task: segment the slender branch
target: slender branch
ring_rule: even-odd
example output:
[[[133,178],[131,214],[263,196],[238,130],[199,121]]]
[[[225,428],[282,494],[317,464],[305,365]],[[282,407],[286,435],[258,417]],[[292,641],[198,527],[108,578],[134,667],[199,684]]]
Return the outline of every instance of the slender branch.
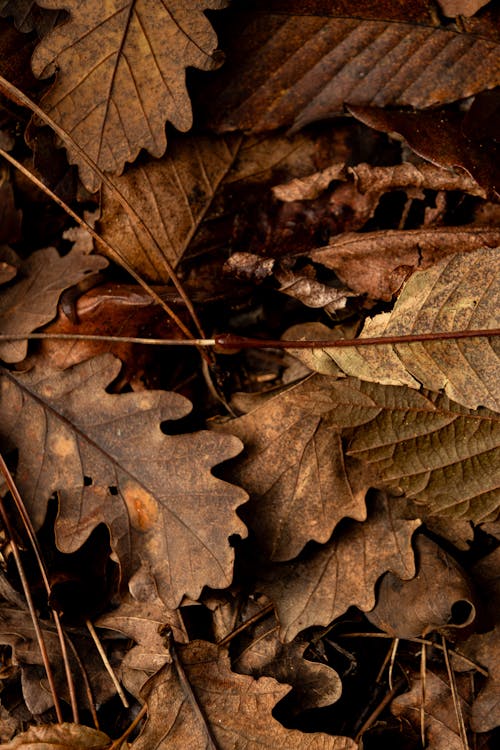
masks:
[[[39,333],[15,334],[0,334],[0,341],[33,340],[40,340],[51,339],[67,341],[75,340],[120,343],[127,343],[160,346],[188,346],[205,347],[215,345],[215,339],[156,339],[136,337],[126,337],[110,335],[85,334],[69,333],[55,333],[41,332]]]
[[[85,623],[93,640],[102,661],[110,677],[124,707],[129,709],[129,704],[117,677],[114,672],[98,636],[92,623],[88,618]]]

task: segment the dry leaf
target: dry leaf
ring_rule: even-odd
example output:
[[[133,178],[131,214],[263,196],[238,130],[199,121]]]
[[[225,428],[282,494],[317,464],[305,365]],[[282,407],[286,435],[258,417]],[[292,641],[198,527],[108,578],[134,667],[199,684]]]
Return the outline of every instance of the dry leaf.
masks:
[[[470,724],[474,732],[485,732],[495,729],[500,723],[500,626],[496,625],[494,629],[486,633],[472,635],[465,644],[461,646],[460,651],[488,669],[489,675],[487,682],[473,702],[471,712]]]
[[[144,687],[143,696],[148,706],[149,714],[148,721],[140,736],[131,746],[131,750],[184,750],[189,747],[198,750],[258,750],[266,748],[280,750],[355,750],[357,744],[347,737],[336,737],[318,733],[308,734],[285,728],[270,714],[275,705],[289,690],[271,678],[262,677],[258,680],[231,672],[229,659],[225,651],[208,642],[194,641],[188,645],[178,647],[178,657],[182,665],[182,677],[175,665],[165,665]]]
[[[0,290],[0,327],[3,334],[29,334],[55,317],[59,298],[63,290],[77,283],[87,275],[108,266],[107,260],[101,256],[72,251],[61,258],[55,248],[46,248],[34,252],[25,260],[19,263],[19,271],[16,281],[7,288]],[[26,357],[28,342],[24,341],[0,342],[0,357],[7,362],[19,362]]]
[[[327,625],[353,605],[365,611],[371,610],[375,603],[375,585],[379,577],[389,569],[402,578],[412,578],[415,574],[411,536],[421,521],[409,521],[398,518],[393,509],[395,505],[382,493],[376,493],[366,521],[362,523],[351,521],[345,523],[341,533],[335,533],[327,545],[305,552],[298,560],[268,566],[261,573],[261,582],[258,586],[275,604],[281,628],[281,635],[286,642],[292,640],[298,632],[313,625]]]
[[[210,205],[221,181],[229,170],[238,152],[240,137],[218,138],[204,136],[189,136],[182,138],[172,138],[167,154],[161,160],[148,162],[130,169],[121,177],[114,177],[113,181],[153,234],[161,249],[154,245],[149,235],[129,217],[108,186],[103,186],[103,201],[101,223],[102,235],[143,277],[153,281],[169,281],[169,276],[165,261],[175,266],[181,259],[184,252]]]
[[[190,409],[189,402],[178,394],[155,391],[110,395],[103,390],[118,374],[121,364],[110,355],[104,355],[60,373],[35,369],[25,374],[16,374],[3,369],[0,376],[3,440],[20,449],[16,480],[35,527],[39,527],[44,519],[46,502],[54,491],[59,491],[60,509],[56,529],[58,546],[65,552],[79,547],[98,523],[105,522],[110,529],[112,544],[127,577],[137,568],[141,559],[149,562],[161,597],[170,606],[176,607],[185,593],[195,600],[204,585],[223,588],[231,582],[233,553],[227,538],[234,533],[244,534],[244,527],[235,514],[235,508],[247,498],[243,491],[220,481],[209,473],[213,465],[236,455],[242,446],[237,438],[205,432],[183,435],[164,435],[160,429],[161,421],[182,418]]]
[[[0,16],[9,18],[12,17],[16,27],[20,31],[26,33],[36,30],[38,36],[42,37],[46,34],[62,20],[66,15],[64,11],[56,10],[53,11],[43,10],[39,7],[42,3],[38,3],[33,0],[0,0]]]
[[[424,270],[447,256],[459,252],[474,251],[484,247],[496,248],[500,242],[500,230],[488,225],[484,226],[424,228],[413,230],[387,230],[361,233],[347,232],[331,239],[329,245],[312,251],[309,256],[313,261],[333,270],[346,285],[358,294],[364,294],[375,300],[390,301],[400,289],[402,284],[413,270]]]
[[[434,391],[441,389],[452,399],[470,408],[481,406],[500,411],[500,363],[497,340],[495,336],[448,341],[440,340],[407,344],[325,350],[343,371],[361,379],[388,385],[407,385],[414,388],[425,387]],[[493,273],[498,260],[499,249],[487,249],[474,252],[449,256],[427,270],[414,273],[404,286],[392,312],[381,314],[366,322],[360,337],[395,336],[424,333],[496,328],[499,324],[500,292],[499,278]]]
[[[437,0],[438,4],[439,4],[444,15],[450,17],[461,15],[468,17],[473,16],[479,9],[488,4],[491,0]]]
[[[22,212],[15,207],[14,195],[11,181],[9,171],[1,165],[0,168],[0,245],[18,242],[21,238],[21,232]]]
[[[55,725],[45,724],[31,727],[28,731],[18,735],[12,741],[2,745],[3,750],[104,750],[111,742],[110,738],[102,732],[92,728],[77,724],[64,723]]]
[[[103,171],[121,173],[126,162],[136,158],[141,148],[145,148],[155,157],[163,156],[166,146],[165,121],[169,120],[177,129],[184,132],[190,129],[192,122],[191,106],[185,83],[185,70],[187,65],[209,71],[218,65],[214,57],[217,41],[204,10],[224,8],[227,0],[170,0],[166,3],[158,3],[153,0],[111,0],[105,3],[93,0],[40,0],[39,5],[52,9],[63,7],[70,12],[69,20],[51,32],[37,47],[32,60],[33,71],[37,77],[45,78],[58,71],[55,84],[42,100],[42,107],[76,142]],[[68,148],[69,161],[79,165],[81,179],[91,192],[96,190],[100,182],[96,175],[72,148]]]
[[[303,0],[260,0],[249,9],[234,7],[230,38],[223,43],[227,53],[227,66],[207,89],[205,100],[211,115],[210,120],[221,130],[241,129],[253,132],[267,131],[284,126],[302,127],[308,123],[342,113],[344,102],[360,105],[428,107],[464,98],[484,89],[492,88],[500,83],[500,70],[497,31],[494,22],[477,34],[467,33],[453,26],[437,26],[428,5],[420,2],[384,2],[383,6],[366,0],[356,2],[311,0],[305,6]]]
[[[425,536],[417,535],[415,542],[417,558],[417,575],[409,581],[402,581],[392,573],[387,573],[381,580],[378,591],[377,603],[374,609],[365,615],[377,627],[396,638],[410,638],[424,636],[433,631],[446,632],[469,625],[475,618],[476,610],[474,605],[475,597],[465,573],[455,560],[441,547]]]

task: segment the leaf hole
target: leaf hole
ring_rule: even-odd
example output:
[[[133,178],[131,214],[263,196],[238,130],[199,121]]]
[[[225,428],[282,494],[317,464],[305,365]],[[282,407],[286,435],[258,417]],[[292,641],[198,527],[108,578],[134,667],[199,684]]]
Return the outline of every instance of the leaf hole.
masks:
[[[110,486],[109,489],[111,495],[116,496],[118,495],[118,488],[115,486]]]
[[[84,477],[84,486],[90,486],[94,483],[93,482],[92,478],[86,475]]]
[[[474,618],[475,612],[474,608],[471,602],[467,600],[458,600],[452,605],[450,623],[458,626],[467,624]]]

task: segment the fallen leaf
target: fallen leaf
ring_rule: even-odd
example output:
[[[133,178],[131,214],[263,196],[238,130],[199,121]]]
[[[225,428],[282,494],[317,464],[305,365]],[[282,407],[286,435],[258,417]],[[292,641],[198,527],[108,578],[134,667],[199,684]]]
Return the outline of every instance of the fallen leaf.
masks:
[[[178,657],[182,672],[174,665],[166,665],[145,684],[143,697],[148,706],[148,720],[140,736],[131,746],[131,750],[161,750],[191,747],[200,750],[217,748],[221,750],[257,750],[261,748],[276,748],[280,750],[355,750],[356,743],[347,737],[331,736],[319,733],[307,734],[294,730],[286,729],[270,714],[275,705],[290,689],[270,678],[262,677],[257,680],[231,672],[229,659],[225,650],[207,642],[195,641],[188,645],[178,647]]]
[[[497,728],[500,722],[500,626],[496,625],[494,629],[486,633],[474,634],[469,638],[465,644],[461,644],[460,651],[489,670],[489,675],[486,683],[472,703],[470,722],[471,727],[474,732],[486,732]]]
[[[449,681],[446,675],[439,674],[427,668],[425,680],[425,727],[426,747],[430,750],[465,750],[459,731]],[[420,735],[420,708],[422,701],[422,688],[420,675],[413,674],[410,691],[394,699],[391,704],[391,713],[409,722]],[[459,675],[457,681],[458,685],[459,701],[462,713],[466,720],[470,712],[468,704],[470,700],[470,683]]]
[[[475,14],[479,9],[488,4],[491,0],[437,0],[440,7],[444,15],[449,17],[453,17],[461,15],[469,17]]]
[[[338,522],[346,516],[363,521],[366,517],[364,497],[370,481],[359,467],[344,456],[341,435],[342,428],[370,420],[378,411],[370,397],[363,394],[349,381],[335,381],[315,376],[264,403],[251,412],[218,428],[239,437],[245,445],[245,454],[230,467],[231,478],[250,494],[250,502],[240,511],[244,521],[255,533],[259,545],[272,560],[286,560],[295,557],[308,541],[327,542]]]
[[[20,260],[16,253],[8,247],[4,245],[0,245],[0,285],[11,281],[17,274],[20,263]]]
[[[500,363],[495,336],[459,340],[444,340],[343,349],[327,349],[328,353],[345,373],[359,378],[388,385],[407,385],[414,388],[425,387],[434,391],[441,389],[453,400],[470,408],[481,406],[500,412]],[[391,313],[383,313],[366,322],[359,338],[494,328],[498,325],[497,314],[500,304],[498,279],[492,271],[498,261],[498,248],[448,256],[425,271],[416,271],[406,283]]]
[[[363,105],[429,107],[464,98],[484,89],[492,88],[499,84],[498,37],[495,23],[484,24],[480,33],[468,33],[450,25],[439,26],[426,2],[387,2],[383,4],[366,1],[357,3],[312,1],[305,5],[301,0],[267,0],[251,4],[251,8],[236,5],[231,18],[231,37],[222,41],[227,54],[227,65],[207,88],[203,102],[209,112],[209,122],[221,131],[236,130],[260,132],[286,126],[298,129],[309,123],[342,113],[344,103]]]
[[[46,248],[34,252],[19,264],[19,271],[16,281],[8,287],[0,290],[0,327],[3,334],[29,334],[55,317],[59,298],[63,290],[77,283],[87,275],[108,266],[107,260],[101,256],[72,251],[61,258],[55,248]],[[7,362],[19,362],[27,356],[28,340],[0,342],[0,357]]]
[[[390,571],[380,580],[376,606],[365,616],[377,627],[395,638],[405,638],[422,637],[433,631],[448,633],[454,629],[466,627],[474,620],[476,612],[474,592],[466,575],[454,558],[432,540],[422,535],[416,535],[415,546],[417,558],[417,575],[409,581],[402,581]]]
[[[22,212],[15,207],[14,197],[12,183],[9,178],[9,171],[0,165],[0,245],[18,242],[21,238],[21,230]]]
[[[103,750],[110,745],[111,741],[107,735],[100,731],[83,725],[67,723],[54,725],[46,724],[31,727],[28,731],[19,734],[10,742],[3,745],[4,750],[35,750],[39,748],[43,750]]]
[[[308,255],[312,260],[334,271],[347,286],[358,294],[365,294],[370,298],[376,300],[391,301],[409,275],[415,270],[424,270],[446,257],[457,252],[471,252],[484,247],[497,247],[500,240],[500,231],[491,226],[454,227],[424,228],[414,230],[387,230],[361,233],[347,232],[331,239],[329,245],[314,250]]]
[[[403,579],[415,576],[415,570],[411,540],[414,530],[420,526],[420,520],[409,521],[398,518],[389,499],[382,493],[376,493],[365,522],[345,521],[341,534],[334,533],[327,545],[305,552],[299,559],[290,562],[271,565],[262,570],[258,590],[262,591],[275,603],[282,638],[288,643],[302,630],[313,625],[325,626],[342,614],[351,606],[356,606],[364,611],[371,610],[375,604],[375,585],[380,576],[390,569]]]
[[[96,0],[40,0],[39,5],[51,9],[64,8],[70,12],[69,20],[55,29],[40,42],[32,58],[33,71],[38,78],[45,78],[57,71],[56,82],[42,100],[42,106],[104,172],[121,173],[126,162],[136,158],[141,148],[145,148],[155,157],[163,156],[166,146],[165,121],[169,120],[180,131],[188,131],[192,124],[192,111],[185,83],[185,67],[190,66],[209,71],[219,64],[214,56],[217,42],[204,10],[225,8],[226,0],[194,0],[187,5],[181,0],[169,0],[168,4],[159,4],[149,0],[112,0],[104,4]],[[68,147],[69,162],[78,164],[82,181],[92,193],[101,181],[73,149]]]
[[[220,183],[229,170],[238,152],[240,137],[218,138],[203,136],[189,136],[182,138],[172,138],[167,154],[161,160],[148,162],[130,169],[122,176],[113,178],[113,182],[139,215],[160,245],[158,249],[141,226],[131,220],[114,193],[106,184],[103,188],[103,200],[101,221],[102,235],[143,277],[153,281],[167,282],[169,277],[165,261],[175,266],[181,259],[183,254],[211,203]]]
[[[16,28],[20,31],[26,33],[36,30],[37,34],[40,38],[46,34],[60,22],[66,15],[65,11],[57,10],[43,10],[39,7],[42,3],[38,4],[35,0],[0,0],[0,16],[9,18],[13,18]]]
[[[176,607],[185,593],[195,600],[205,584],[218,588],[229,585],[232,574],[233,551],[227,539],[232,533],[246,534],[234,511],[246,498],[244,491],[215,479],[209,472],[214,464],[232,457],[240,451],[240,441],[233,437],[205,432],[184,435],[164,435],[160,429],[161,421],[182,418],[190,409],[189,401],[176,394],[157,391],[111,395],[104,388],[118,375],[121,363],[110,355],[103,355],[62,372],[35,369],[23,375],[1,370],[2,435],[5,442],[20,449],[16,477],[19,489],[36,528],[43,522],[47,500],[56,489],[60,499],[60,510],[56,527],[57,543],[62,551],[69,552],[79,547],[100,522],[106,523],[110,530],[112,546],[127,577],[137,569],[141,559],[148,561],[155,577],[159,595],[171,607]]]

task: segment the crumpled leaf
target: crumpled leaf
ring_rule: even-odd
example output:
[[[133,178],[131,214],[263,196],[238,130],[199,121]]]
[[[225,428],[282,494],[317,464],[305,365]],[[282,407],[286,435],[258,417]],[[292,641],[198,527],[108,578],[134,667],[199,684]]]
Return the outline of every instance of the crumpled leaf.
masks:
[[[216,747],[220,750],[259,750],[263,748],[275,748],[281,750],[355,750],[357,744],[347,737],[331,736],[319,733],[307,734],[294,730],[285,729],[271,714],[273,707],[289,690],[271,678],[262,677],[258,680],[231,672],[229,659],[225,650],[207,642],[195,641],[188,645],[178,647],[178,658],[182,665],[183,677],[175,665],[166,665],[144,685],[143,696],[149,708],[148,721],[140,736],[131,746],[131,750],[183,750],[188,747],[205,750]]]
[[[433,227],[414,230],[385,230],[370,232],[347,232],[331,239],[327,246],[313,250],[310,254],[311,260],[333,270],[345,284],[358,294],[364,294],[375,300],[391,301],[413,270],[424,270],[451,254],[470,252],[486,247],[496,248],[500,240],[500,230],[489,224],[488,226]]]
[[[5,750],[104,750],[111,742],[110,738],[103,732],[83,725],[67,723],[53,725],[45,724],[38,726],[32,726],[29,730],[18,735],[11,741],[2,745]]]
[[[26,259],[19,263],[19,272],[16,281],[7,288],[0,289],[0,328],[3,334],[29,334],[55,317],[59,298],[63,290],[77,283],[87,275],[108,266],[107,260],[101,256],[72,251],[61,258],[55,248],[46,248],[34,252]],[[7,362],[19,362],[26,357],[28,341],[0,341],[0,357]]]
[[[169,607],[176,607],[185,593],[195,600],[204,586],[225,587],[231,580],[233,555],[227,537],[233,533],[245,534],[245,529],[233,510],[247,498],[243,491],[215,478],[209,471],[215,463],[231,458],[241,450],[241,444],[236,438],[205,432],[171,436],[161,433],[161,421],[181,418],[190,410],[189,402],[177,394],[155,391],[110,395],[103,390],[118,374],[121,364],[111,355],[103,355],[61,373],[35,369],[22,375],[1,369],[0,379],[3,441],[18,448],[19,458],[16,479],[34,526],[39,527],[43,521],[47,500],[56,489],[60,499],[60,510],[56,527],[57,545],[65,552],[79,547],[98,523],[105,522],[110,529],[112,545],[127,577],[138,567],[141,559],[149,562],[160,595]]]
[[[324,546],[306,552],[298,559],[290,562],[266,566],[261,573],[261,581],[258,587],[275,603],[284,641],[292,641],[298,632],[312,625],[327,625],[353,605],[365,611],[371,610],[375,603],[375,585],[379,577],[389,569],[401,578],[412,578],[415,574],[411,537],[414,531],[421,524],[419,520],[408,521],[398,518],[390,499],[384,493],[376,493],[365,522],[346,521],[341,533],[334,533],[331,540]]]
[[[500,411],[500,360],[498,354],[498,339],[482,338],[445,341],[441,340],[403,344],[328,350],[329,356],[348,374],[374,382],[419,388],[421,384],[434,391],[441,389],[452,399],[470,408],[481,406]],[[498,328],[498,311],[500,307],[500,286],[498,277],[493,271],[498,261],[498,248],[450,256],[426,270],[414,273],[404,286],[392,312],[380,314],[365,324],[360,338],[464,330]]]
[[[230,38],[222,44],[227,52],[227,69],[221,71],[212,88],[208,87],[205,100],[210,108],[210,122],[221,131],[236,129],[257,132],[288,126],[298,129],[309,123],[341,113],[345,102],[359,105],[428,107],[464,98],[484,89],[492,88],[500,82],[497,30],[494,23],[477,34],[467,33],[454,26],[438,26],[427,3],[387,1],[383,5],[365,0],[356,2],[311,0],[305,7],[303,0],[258,0],[249,8],[235,6]]]
[[[167,154],[160,160],[147,162],[129,169],[122,177],[113,177],[113,182],[132,205],[160,245],[161,251],[157,248],[144,230],[132,221],[108,186],[104,184],[101,224],[101,234],[143,277],[153,281],[169,281],[169,276],[165,264],[165,258],[174,266],[178,263],[212,201],[221,181],[228,172],[238,152],[241,139],[237,137],[217,138],[206,136],[189,136],[182,138],[172,138]]]
[[[63,7],[70,12],[70,19],[45,37],[35,51],[32,61],[34,75],[44,78],[58,71],[56,82],[42,100],[42,107],[77,143],[103,171],[121,173],[126,162],[136,158],[141,148],[145,148],[155,157],[161,157],[166,147],[165,121],[169,120],[180,131],[188,131],[192,124],[192,110],[185,83],[185,68],[189,66],[211,71],[218,63],[214,57],[217,41],[204,10],[224,8],[227,0],[170,0],[166,3],[158,3],[153,0],[113,0],[103,3],[96,0],[40,0],[39,5],[45,8],[55,9]],[[101,182],[74,149],[68,148],[69,161],[79,165],[81,179],[92,193]]]
[[[431,631],[446,632],[469,625],[475,617],[476,611],[474,604],[475,596],[465,573],[454,558],[432,540],[418,534],[415,543],[417,558],[417,575],[409,581],[402,581],[392,573],[386,573],[379,585],[376,607],[365,615],[377,627],[396,638],[409,638],[426,636]]]
[[[463,750],[464,746],[460,736],[448,676],[426,669],[425,696],[425,725],[426,747],[430,750]],[[421,677],[413,673],[410,691],[396,697],[391,704],[391,713],[408,721],[420,735],[420,708],[422,700],[422,692]],[[457,680],[460,706],[466,721],[470,711],[468,704],[470,700],[470,683],[459,675]]]
[[[485,732],[497,728],[500,723],[500,626],[496,625],[494,629],[488,632],[472,635],[464,645],[459,650],[488,669],[489,674],[486,684],[472,703],[470,724],[474,732]]]
[[[230,468],[231,479],[246,489],[251,500],[241,511],[242,517],[255,533],[259,545],[272,560],[286,560],[295,557],[308,541],[327,542],[338,522],[346,516],[359,520],[367,518],[364,497],[369,484],[367,476],[344,455],[340,430],[369,420],[379,411],[370,396],[364,396],[351,381],[332,381],[327,378],[314,377],[265,402],[250,413],[216,428],[240,437],[245,445],[245,454]]]

